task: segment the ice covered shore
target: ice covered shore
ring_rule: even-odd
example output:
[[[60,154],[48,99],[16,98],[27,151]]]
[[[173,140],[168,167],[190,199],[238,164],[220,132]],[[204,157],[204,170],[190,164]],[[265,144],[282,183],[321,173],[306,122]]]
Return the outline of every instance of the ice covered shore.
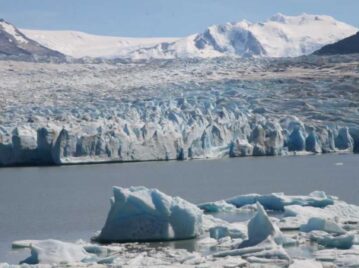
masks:
[[[359,151],[359,106],[357,56],[324,58],[312,57],[293,59],[260,60],[252,59],[224,59],[152,62],[141,64],[54,64],[28,63],[4,61],[0,62],[0,109],[0,166],[19,165],[85,163],[98,162],[212,158],[245,156],[282,155],[293,153],[322,153],[340,151]]]
[[[203,212],[197,206],[177,197],[171,197],[155,189],[148,189],[144,187],[134,187],[127,189],[115,187],[110,211],[104,227],[98,235],[106,237],[105,241],[128,241],[130,235],[132,243],[110,244],[104,245],[82,241],[72,243],[55,240],[33,240],[15,241],[12,248],[29,248],[32,254],[21,263],[43,267],[166,267],[287,267],[291,268],[304,267],[357,267],[359,263],[359,207],[345,203],[337,198],[318,191],[306,196],[288,196],[282,193],[265,195],[254,194],[235,197],[220,201],[199,205]],[[133,242],[153,239],[165,242],[169,239],[180,239],[193,237],[193,246],[191,251],[164,243],[135,243]],[[2,263],[1,268],[17,266]],[[224,218],[231,219],[227,222]]]

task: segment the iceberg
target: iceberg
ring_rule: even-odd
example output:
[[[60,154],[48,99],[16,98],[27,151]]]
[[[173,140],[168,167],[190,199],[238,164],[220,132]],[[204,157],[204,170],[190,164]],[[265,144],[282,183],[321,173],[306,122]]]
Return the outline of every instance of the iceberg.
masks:
[[[277,244],[281,245],[287,241],[284,236],[281,232],[279,228],[272,222],[261,204],[257,202],[257,212],[253,218],[249,221],[248,226],[248,239],[244,241],[239,246],[239,248],[252,247],[257,245],[264,241],[269,237],[272,237]]]
[[[95,241],[102,242],[115,242],[158,241],[189,239],[199,236],[203,232],[202,227],[202,218],[203,212],[196,206],[178,197],[171,197],[163,193],[156,189],[148,189],[144,187],[132,187],[128,189],[117,187],[113,187],[113,197],[111,200],[111,207],[105,224]]]

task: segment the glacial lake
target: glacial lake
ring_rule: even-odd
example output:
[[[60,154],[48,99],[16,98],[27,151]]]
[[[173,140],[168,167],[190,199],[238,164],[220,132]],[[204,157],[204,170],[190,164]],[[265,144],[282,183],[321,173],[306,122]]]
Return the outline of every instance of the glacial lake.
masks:
[[[159,189],[167,194],[180,196],[194,203],[218,200],[239,194],[282,192],[289,194],[307,194],[315,190],[322,190],[350,203],[359,204],[359,155],[347,154],[330,154],[313,156],[268,157],[186,161],[151,162],[64,166],[56,167],[36,167],[0,168],[0,262],[17,263],[29,255],[29,251],[11,251],[11,242],[15,240],[52,238],[66,241],[87,240],[104,225],[109,206],[109,199],[112,195],[111,187],[115,185],[125,187],[142,185]]]

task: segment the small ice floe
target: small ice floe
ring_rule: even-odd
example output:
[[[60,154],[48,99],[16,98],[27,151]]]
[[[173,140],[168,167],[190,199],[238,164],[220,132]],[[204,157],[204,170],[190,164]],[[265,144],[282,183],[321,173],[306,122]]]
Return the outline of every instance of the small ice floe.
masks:
[[[331,248],[346,249],[350,249],[353,245],[354,239],[354,235],[349,233],[345,233],[340,235],[330,234],[326,232],[322,231],[313,231],[311,232],[310,233],[310,237],[311,241],[317,242],[319,244],[325,247]]]
[[[316,252],[315,251],[315,256],[316,260],[326,264],[332,264],[331,268],[332,267],[340,267],[344,268],[353,267],[359,267],[359,250],[357,249],[342,250],[338,249],[327,249],[323,250],[320,250]]]
[[[305,232],[310,232],[316,230],[322,231],[339,235],[343,235],[347,232],[336,223],[336,222],[322,218],[314,217],[309,219],[307,223],[300,226],[300,231]]]
[[[294,260],[294,262],[288,267],[291,268],[323,268],[323,266],[320,262],[313,260]]]
[[[253,194],[243,195],[236,196],[225,200],[225,202],[221,201],[206,203],[200,205],[201,208],[211,212],[211,210],[225,210],[228,204],[234,205],[236,207],[242,207],[248,205],[254,204],[258,202],[266,209],[271,210],[284,210],[285,206],[294,205],[317,207],[321,208],[325,207],[334,203],[333,198],[328,196],[324,192],[316,191],[311,193],[307,196],[289,196],[282,193],[274,193],[266,195]]]
[[[236,210],[236,207],[233,205],[223,200],[219,201],[213,202],[211,202],[199,204],[198,207],[204,211],[209,213],[226,212],[230,212]]]
[[[342,162],[336,162],[335,165],[338,166],[343,166],[345,164]]]
[[[343,228],[352,228],[350,227],[359,224],[359,206],[353,205],[340,200],[335,200],[334,204],[328,206],[324,208],[319,208],[308,206],[303,207],[303,206],[294,205],[286,206],[284,210],[283,218],[280,220],[279,225],[281,229],[294,230],[298,230],[303,224],[307,224],[310,218],[315,217],[333,221],[338,223]]]
[[[84,262],[92,256],[84,249],[83,245],[73,243],[69,243],[56,240],[48,239],[50,240],[29,240],[17,241],[13,242],[12,247],[15,248],[29,248],[31,252],[31,256],[24,260],[22,263],[33,264],[47,264],[70,263],[79,263]]]

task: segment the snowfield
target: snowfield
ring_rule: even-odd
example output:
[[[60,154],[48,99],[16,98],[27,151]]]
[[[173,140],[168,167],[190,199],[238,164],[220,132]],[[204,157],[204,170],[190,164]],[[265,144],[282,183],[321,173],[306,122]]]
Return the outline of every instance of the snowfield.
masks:
[[[131,236],[132,243],[113,244],[103,244],[80,241],[73,243],[50,239],[46,240],[30,240],[14,241],[12,245],[14,249],[29,248],[31,255],[19,263],[23,265],[38,265],[35,267],[255,267],[291,268],[302,267],[357,267],[359,263],[359,207],[349,204],[323,192],[317,191],[305,196],[288,196],[282,193],[276,193],[265,195],[251,194],[200,205],[200,207],[216,204],[217,211],[200,210],[197,206],[177,197],[171,197],[157,190],[143,187],[120,188],[114,187],[110,211],[104,227],[99,236],[105,235],[113,241]],[[176,246],[174,241],[165,243],[169,239],[175,240],[183,239],[183,233],[191,236],[194,245],[191,251]],[[0,263],[0,268],[17,267],[19,266]],[[155,236],[156,243],[144,243],[144,239],[152,241]],[[230,223],[222,218],[231,219]]]
[[[295,59],[221,59],[181,61],[161,61],[142,64],[61,64],[0,61],[0,108],[0,165],[39,164],[56,164],[115,161],[134,161],[230,157],[338,152],[359,151],[359,134],[358,57],[311,57]]]
[[[160,43],[176,41],[179,38],[132,38],[108,36],[100,36],[74,31],[54,31],[32,30],[24,30],[22,32],[31,39],[35,40],[44,46],[76,58],[89,57],[118,58],[127,58],[130,53],[141,48],[152,47]]]
[[[86,57],[117,58],[136,60],[187,58],[208,58],[228,56],[249,57],[293,57],[310,54],[324,46],[338,41],[356,33],[358,28],[336,20],[330,16],[305,14],[295,16],[288,16],[281,14],[276,14],[265,22],[253,23],[245,20],[238,22],[211,26],[201,33],[196,33],[186,37],[176,38],[133,38],[100,36],[72,31],[59,31],[21,30],[25,35],[46,47],[76,58]]]

